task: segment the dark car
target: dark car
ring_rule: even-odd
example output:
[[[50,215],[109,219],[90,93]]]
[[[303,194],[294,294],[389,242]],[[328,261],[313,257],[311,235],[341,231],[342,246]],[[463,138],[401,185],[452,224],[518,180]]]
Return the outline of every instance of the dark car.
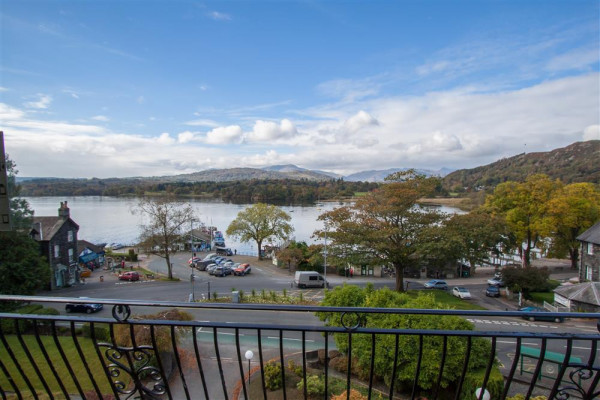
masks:
[[[489,297],[500,297],[500,290],[498,286],[491,286],[491,285],[486,288],[485,295]]]
[[[448,290],[448,286],[446,282],[442,280],[434,279],[429,281],[424,284],[425,288],[430,289],[435,289]]]
[[[97,312],[103,309],[103,305],[95,303],[67,303],[65,307],[66,312],[77,312],[90,313]],[[81,299],[85,299],[83,296]]]
[[[537,316],[529,315],[524,315],[521,317],[530,321],[541,321],[558,322],[556,323],[564,322],[564,317],[558,317],[550,315],[535,315]],[[530,306],[528,307],[524,307],[519,309],[519,311],[528,312],[545,313],[549,313],[549,311],[543,308],[539,307]]]

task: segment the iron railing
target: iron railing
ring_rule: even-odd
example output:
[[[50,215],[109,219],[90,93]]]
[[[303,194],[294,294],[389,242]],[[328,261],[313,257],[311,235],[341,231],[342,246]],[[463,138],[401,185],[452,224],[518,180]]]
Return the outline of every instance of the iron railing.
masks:
[[[2,398],[169,399],[330,398],[345,391],[348,400],[352,389],[358,390],[365,398],[416,399],[503,399],[520,394],[527,398],[542,395],[550,399],[598,399],[600,374],[599,347],[600,313],[524,313],[516,311],[477,311],[363,308],[251,304],[159,302],[1,295],[1,302],[38,303],[61,308],[66,304],[99,303],[112,308],[112,316],[89,316],[0,313],[0,392]],[[475,322],[477,330],[413,329],[403,326],[383,329],[373,327],[369,321],[384,314],[403,315],[413,321],[435,318],[462,317]],[[570,318],[563,324],[548,322],[527,323],[521,317]],[[325,327],[312,313],[329,313],[331,325]],[[173,309],[184,309],[192,316],[191,320],[181,320]],[[279,382],[286,382],[279,390],[271,390]],[[158,312],[162,318],[142,316]]]

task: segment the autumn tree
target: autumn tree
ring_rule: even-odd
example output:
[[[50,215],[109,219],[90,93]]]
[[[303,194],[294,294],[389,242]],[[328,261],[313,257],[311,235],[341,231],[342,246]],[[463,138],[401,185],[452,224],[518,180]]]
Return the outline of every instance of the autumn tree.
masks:
[[[293,227],[290,225],[291,217],[279,207],[262,203],[257,203],[239,212],[236,218],[231,222],[226,231],[227,235],[236,238],[242,242],[254,241],[257,245],[258,255],[258,259],[262,260],[262,245],[265,241],[277,239],[286,240],[293,231]]]
[[[172,267],[170,259],[171,255],[174,250],[174,246],[183,240],[182,238],[184,226],[194,219],[194,211],[191,205],[178,202],[174,197],[169,196],[157,198],[144,198],[140,199],[137,205],[132,209],[132,213],[143,216],[145,222],[141,225],[142,231],[140,238],[140,245],[150,253],[156,255],[165,259],[167,265],[168,275],[168,279],[173,279]]]
[[[597,187],[590,183],[574,183],[565,186],[556,191],[547,205],[548,216],[545,221],[550,240],[549,255],[556,257],[563,257],[568,254],[571,261],[571,268],[576,269],[579,255],[579,243],[576,238],[600,219],[600,192]]]
[[[327,249],[334,262],[344,262],[356,265],[369,264],[392,265],[396,272],[396,291],[404,291],[403,273],[404,269],[414,267],[418,262],[418,253],[424,229],[441,219],[439,212],[420,207],[416,202],[421,198],[433,192],[440,179],[420,175],[411,170],[395,173],[386,178],[386,183],[377,190],[366,194],[354,203],[320,215],[319,219],[326,223],[330,244]],[[325,229],[314,232],[317,236],[324,237]]]
[[[289,270],[292,271],[292,265],[295,269],[301,261],[304,260],[304,256],[302,250],[296,247],[287,247],[277,253],[277,260],[281,262],[286,265]]]
[[[504,218],[510,231],[514,236],[522,256],[523,266],[528,267],[531,263],[531,250],[537,246],[544,237],[548,230],[547,219],[549,215],[548,204],[555,191],[561,188],[562,184],[558,181],[551,180],[548,176],[541,174],[529,176],[525,182],[515,182],[511,181],[503,183],[497,186],[492,194],[486,198],[484,209]]]

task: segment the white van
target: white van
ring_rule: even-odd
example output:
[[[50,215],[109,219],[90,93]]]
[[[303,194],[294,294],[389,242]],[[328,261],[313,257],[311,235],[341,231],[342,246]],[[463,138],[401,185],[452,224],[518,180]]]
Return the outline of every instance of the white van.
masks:
[[[329,288],[329,283],[325,281],[322,275],[317,272],[313,271],[296,271],[294,281],[296,287],[301,288],[313,287],[324,288],[326,284]]]

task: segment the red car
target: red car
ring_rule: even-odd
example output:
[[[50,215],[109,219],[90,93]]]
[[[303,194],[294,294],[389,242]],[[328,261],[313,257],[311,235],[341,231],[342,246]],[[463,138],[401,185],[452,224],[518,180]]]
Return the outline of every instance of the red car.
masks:
[[[119,280],[137,281],[140,279],[140,275],[138,272],[134,271],[130,271],[122,273],[118,276]]]
[[[251,269],[250,264],[246,263],[239,265],[238,267],[233,270],[234,275],[239,276],[245,275],[251,272]]]

